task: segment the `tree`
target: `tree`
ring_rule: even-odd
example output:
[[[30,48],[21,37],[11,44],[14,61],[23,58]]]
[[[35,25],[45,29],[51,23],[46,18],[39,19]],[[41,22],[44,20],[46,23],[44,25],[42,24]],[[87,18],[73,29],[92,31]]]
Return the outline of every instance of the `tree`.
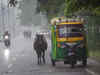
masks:
[[[90,11],[90,15],[92,13],[98,15],[100,15],[99,11],[100,13],[100,0],[65,0],[65,11],[64,9],[65,16],[71,15],[77,12],[82,10],[81,14],[82,13],[84,13],[83,10],[84,8],[84,11]]]
[[[57,14],[62,10],[60,9],[64,9],[62,7],[65,2],[65,0],[38,0],[38,7],[41,9],[39,10],[43,12],[46,11],[47,13],[48,18],[51,18],[57,16]]]

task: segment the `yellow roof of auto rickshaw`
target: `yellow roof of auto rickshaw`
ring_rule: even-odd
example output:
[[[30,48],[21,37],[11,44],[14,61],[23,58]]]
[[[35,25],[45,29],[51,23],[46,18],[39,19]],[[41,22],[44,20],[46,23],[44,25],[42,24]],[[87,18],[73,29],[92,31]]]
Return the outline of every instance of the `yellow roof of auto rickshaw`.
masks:
[[[68,18],[60,17],[62,18],[56,17],[58,18],[53,18],[51,21],[52,26],[53,25],[57,25],[70,24],[83,24],[84,23],[84,19],[82,18]]]

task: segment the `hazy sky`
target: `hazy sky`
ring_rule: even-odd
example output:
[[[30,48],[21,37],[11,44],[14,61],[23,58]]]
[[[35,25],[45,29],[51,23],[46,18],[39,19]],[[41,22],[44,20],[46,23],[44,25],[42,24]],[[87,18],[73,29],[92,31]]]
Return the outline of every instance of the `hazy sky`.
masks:
[[[0,7],[0,31],[2,29],[3,23],[4,22],[5,28],[11,30],[13,29],[9,29],[14,27],[12,26],[19,25],[25,25],[29,26],[30,25],[41,26],[41,23],[44,24],[48,23],[47,22],[47,19],[45,15],[35,14],[34,15],[36,6],[37,3],[37,0],[21,0],[23,1],[21,7],[21,9],[15,8],[17,7],[13,8],[13,7],[8,8],[7,5],[7,1],[9,0],[2,0],[3,5],[4,9],[2,12],[1,8],[1,4]],[[17,15],[19,17],[20,15],[20,18],[17,18]],[[0,0],[0,4],[1,2],[1,0]],[[1,18],[3,17],[4,19]],[[5,20],[3,21],[1,20]],[[23,12],[20,12],[21,11]],[[41,21],[42,19],[42,22]]]
[[[6,5],[7,5],[8,0],[4,0],[0,0],[0,4],[1,2],[2,1],[3,4]]]
[[[38,14],[35,14],[36,11],[36,7],[37,7],[37,0],[23,0],[22,4],[20,5],[21,6],[22,14],[20,14],[21,23],[22,25],[28,25],[29,26],[29,25],[35,25],[35,26],[39,26],[40,25],[41,26],[41,23],[44,24],[48,21],[46,20],[47,19],[45,15],[40,15],[39,13]],[[42,21],[42,22],[41,22]]]

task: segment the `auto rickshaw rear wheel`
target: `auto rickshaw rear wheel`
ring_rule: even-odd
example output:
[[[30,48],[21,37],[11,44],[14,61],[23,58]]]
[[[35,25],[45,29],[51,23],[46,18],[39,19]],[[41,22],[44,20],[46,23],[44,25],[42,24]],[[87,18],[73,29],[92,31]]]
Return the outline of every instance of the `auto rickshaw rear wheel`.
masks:
[[[56,65],[56,61],[52,59],[51,58],[52,66],[55,67]]]
[[[83,67],[86,67],[87,65],[87,58],[84,58],[82,61]]]
[[[76,61],[72,61],[71,64],[71,68],[74,68],[76,63]]]
[[[71,63],[71,68],[74,68],[76,63],[76,61],[75,56],[71,56],[71,60],[70,65]]]

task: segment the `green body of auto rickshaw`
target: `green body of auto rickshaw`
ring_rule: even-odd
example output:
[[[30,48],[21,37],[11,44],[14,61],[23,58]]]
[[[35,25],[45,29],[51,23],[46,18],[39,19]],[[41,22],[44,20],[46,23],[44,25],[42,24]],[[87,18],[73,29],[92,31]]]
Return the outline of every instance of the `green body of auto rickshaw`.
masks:
[[[78,61],[82,61],[83,66],[86,66],[87,64],[88,51],[86,45],[87,47],[86,42],[86,36],[84,28],[84,24],[83,19],[69,19],[63,18],[65,19],[60,18],[56,18],[56,19],[51,20],[51,43],[52,47],[51,50],[52,48],[51,53],[51,61],[53,66],[55,66],[57,61],[63,61],[65,65],[66,64],[71,64],[72,67],[74,67],[77,62]]]

